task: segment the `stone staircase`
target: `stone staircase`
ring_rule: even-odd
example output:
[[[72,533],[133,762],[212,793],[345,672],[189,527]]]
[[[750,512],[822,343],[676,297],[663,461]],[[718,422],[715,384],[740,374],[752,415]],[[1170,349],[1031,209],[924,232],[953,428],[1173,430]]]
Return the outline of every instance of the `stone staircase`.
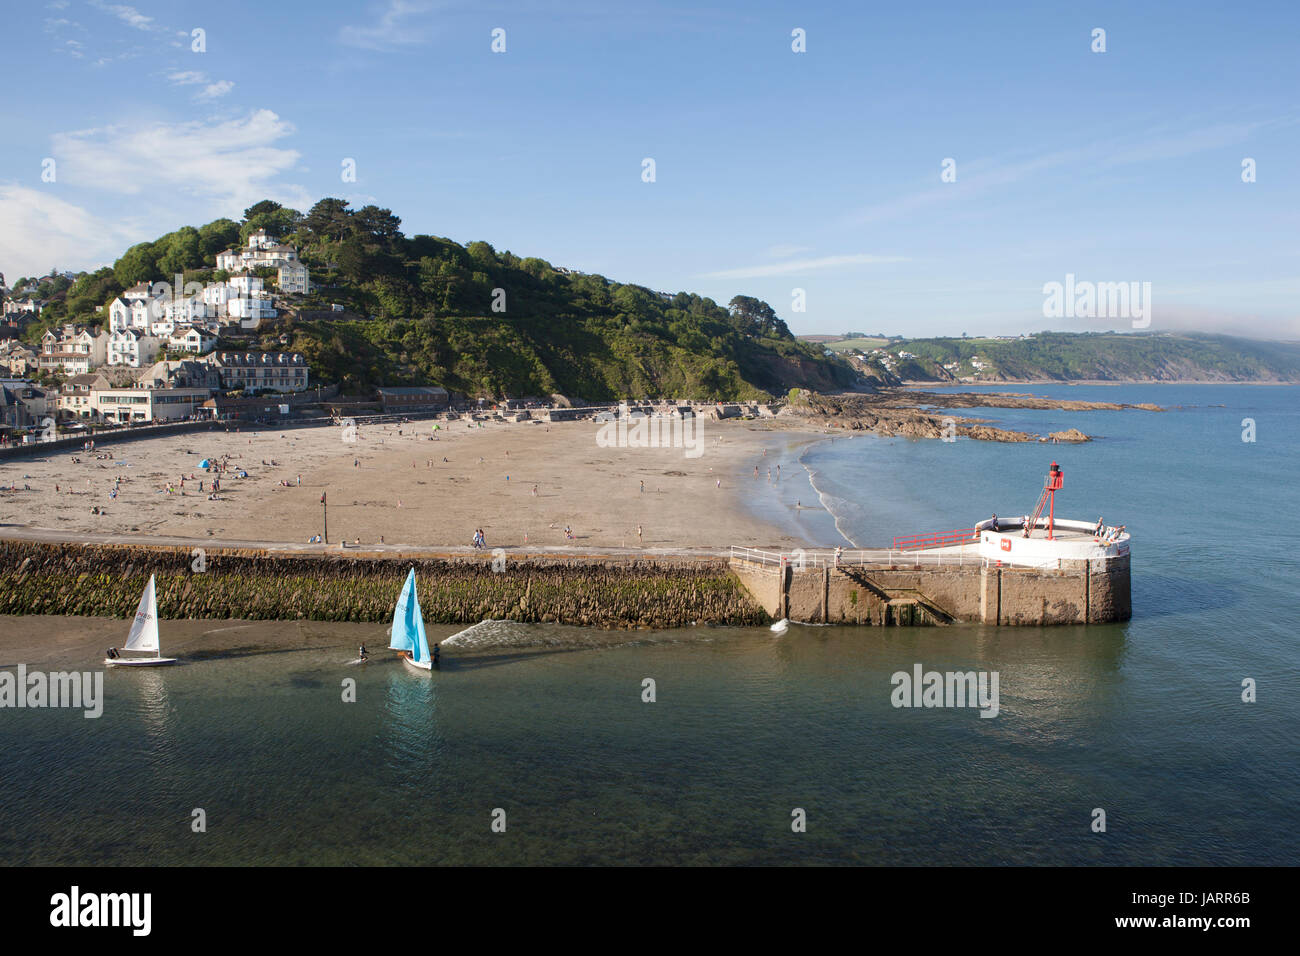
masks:
[[[834,573],[842,576],[866,591],[874,600],[869,603],[867,611],[871,623],[883,626],[941,626],[953,623],[954,618],[937,605],[922,592],[914,588],[882,587],[861,569],[839,567],[834,569]]]

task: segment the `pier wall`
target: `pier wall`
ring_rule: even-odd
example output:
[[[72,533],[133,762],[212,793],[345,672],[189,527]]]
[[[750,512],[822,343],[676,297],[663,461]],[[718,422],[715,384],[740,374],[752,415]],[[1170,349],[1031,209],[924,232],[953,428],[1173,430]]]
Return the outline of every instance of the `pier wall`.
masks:
[[[415,566],[423,615],[431,623],[476,623],[487,618],[616,628],[763,624],[770,619],[729,571],[724,557],[659,560],[630,556],[576,556],[510,555],[495,567],[492,555],[298,554],[257,549],[204,548],[201,563],[189,547],[63,544],[0,540],[0,614],[50,614],[131,617],[150,574],[156,575],[159,613],[162,618],[219,618],[388,622],[409,569]]]
[[[937,566],[913,568],[859,567],[820,567],[801,569],[732,561],[733,572],[758,604],[773,617],[809,622],[873,625],[937,625],[962,622],[1018,626],[1099,623],[1127,620],[1131,615],[1129,555],[1102,561],[1064,561],[1059,569],[1046,570],[992,565]]]

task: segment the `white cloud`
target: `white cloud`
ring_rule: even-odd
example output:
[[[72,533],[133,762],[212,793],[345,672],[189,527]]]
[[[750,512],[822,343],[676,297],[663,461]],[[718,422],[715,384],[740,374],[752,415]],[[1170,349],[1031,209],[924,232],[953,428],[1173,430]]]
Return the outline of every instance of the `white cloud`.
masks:
[[[0,270],[11,280],[23,275],[39,275],[54,267],[80,269],[113,261],[129,244],[127,236],[114,223],[101,220],[85,210],[56,196],[50,191],[27,188],[11,184],[0,184]]]
[[[732,279],[756,278],[805,273],[813,271],[837,268],[841,266],[892,263],[908,261],[905,257],[889,256],[880,256],[868,254],[851,254],[810,259],[795,260],[744,267],[701,274],[699,278]]]
[[[346,25],[340,29],[340,42],[365,49],[382,50],[422,43],[428,38],[429,25],[418,21],[412,22],[412,18],[429,11],[433,8],[433,3],[418,0],[388,0],[387,5],[369,25]]]
[[[145,15],[129,5],[104,3],[99,0],[91,0],[91,5],[117,18],[127,25],[140,30],[149,31],[156,29],[154,18]]]
[[[233,81],[225,80],[210,82],[207,74],[202,71],[189,70],[172,72],[166,76],[167,80],[173,85],[180,86],[201,85],[205,87],[192,98],[197,102],[204,102],[217,99],[229,93],[235,85]]]
[[[207,101],[216,99],[229,93],[235,84],[231,81],[226,80],[222,80],[206,85],[202,91],[195,96],[196,101]]]
[[[197,198],[225,211],[268,197],[306,209],[311,197],[302,187],[281,182],[281,177],[297,166],[299,152],[273,145],[295,132],[293,125],[265,108],[242,118],[221,121],[201,120],[174,123],[158,122],[136,125],[118,125],[56,134],[52,139],[52,154],[59,162],[60,182],[130,195],[155,195],[164,203],[177,196]]]

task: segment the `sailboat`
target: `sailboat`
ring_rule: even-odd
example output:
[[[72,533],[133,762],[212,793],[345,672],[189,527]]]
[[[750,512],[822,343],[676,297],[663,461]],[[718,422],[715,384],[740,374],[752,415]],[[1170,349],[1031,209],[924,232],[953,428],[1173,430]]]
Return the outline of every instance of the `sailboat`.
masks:
[[[160,653],[158,619],[156,603],[156,588],[154,576],[152,575],[142,595],[123,651],[146,652],[153,651],[154,657],[128,658],[105,658],[106,666],[160,666],[178,663],[176,658],[161,658]]]
[[[396,606],[391,631],[390,648],[401,652],[402,660],[409,666],[418,670],[431,671],[432,667],[431,656],[417,594],[415,572],[412,566]]]

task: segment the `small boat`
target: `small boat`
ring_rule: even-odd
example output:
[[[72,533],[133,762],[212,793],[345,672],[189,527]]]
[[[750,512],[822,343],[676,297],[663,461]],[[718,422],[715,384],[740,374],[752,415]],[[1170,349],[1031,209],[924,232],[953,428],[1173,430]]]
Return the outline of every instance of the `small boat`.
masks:
[[[418,599],[414,568],[412,567],[395,609],[391,632],[390,648],[399,651],[404,663],[416,670],[427,672],[432,671],[432,660]]]
[[[143,593],[123,651],[138,652],[153,652],[154,657],[128,658],[118,657],[105,659],[105,666],[128,666],[141,667],[170,665],[178,662],[176,658],[161,658],[160,649],[155,580],[152,574]]]

